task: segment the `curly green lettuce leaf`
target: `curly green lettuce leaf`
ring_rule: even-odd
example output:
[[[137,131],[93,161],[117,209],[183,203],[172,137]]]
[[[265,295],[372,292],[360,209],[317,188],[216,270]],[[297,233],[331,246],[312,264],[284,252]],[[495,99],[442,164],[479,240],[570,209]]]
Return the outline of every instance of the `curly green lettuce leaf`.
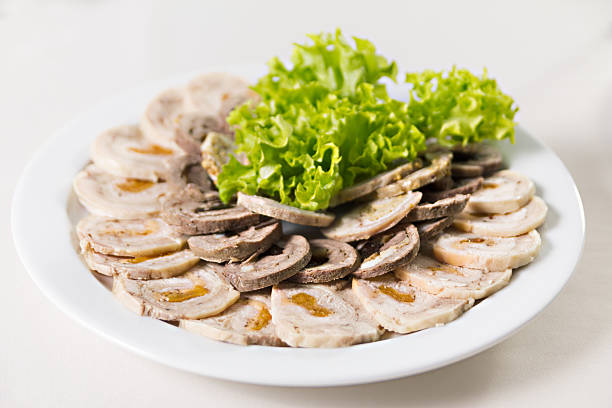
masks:
[[[240,106],[231,113],[228,121],[235,129],[237,153],[245,153],[249,164],[242,164],[233,158],[223,168],[217,180],[220,196],[226,203],[237,191],[267,196],[278,200],[282,203],[309,210],[320,210],[328,207],[331,197],[344,188],[371,177],[392,167],[400,161],[412,161],[425,147],[425,137],[411,122],[406,103],[391,99],[380,79],[386,77],[394,80],[397,73],[396,64],[377,54],[374,45],[367,40],[355,39],[354,47],[337,31],[335,35],[325,34],[310,36],[312,43],[307,45],[296,45],[292,58],[292,66],[288,67],[276,58],[270,61],[268,74],[259,80],[253,88],[263,99],[255,107],[248,104]]]
[[[499,140],[508,138],[514,143],[514,116],[518,110],[510,96],[500,91],[495,80],[487,77],[486,69],[481,77],[475,76],[467,70],[454,68],[447,73],[428,70],[418,73],[410,73],[406,75],[406,82],[413,85],[412,96],[409,105],[409,113],[416,126],[428,137],[436,137],[441,144],[447,145],[476,143],[486,139]]]

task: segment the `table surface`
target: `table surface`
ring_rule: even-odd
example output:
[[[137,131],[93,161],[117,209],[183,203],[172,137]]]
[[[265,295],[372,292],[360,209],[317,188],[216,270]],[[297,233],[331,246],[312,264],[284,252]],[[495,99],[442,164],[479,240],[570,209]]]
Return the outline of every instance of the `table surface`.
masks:
[[[611,239],[612,170],[610,133],[612,113],[612,2],[557,1],[469,2],[337,2],[313,0],[306,2],[257,1],[231,2],[117,2],[102,0],[0,1],[0,136],[4,146],[0,169],[0,211],[7,216],[0,237],[4,281],[0,303],[5,316],[0,336],[0,406],[136,406],[165,407],[214,401],[223,406],[237,406],[246,402],[269,406],[422,406],[516,406],[523,404],[549,406],[610,406],[612,399],[609,370],[612,364]],[[29,278],[14,250],[9,223],[11,197],[19,175],[36,148],[55,130],[93,104],[124,89],[181,72],[205,70],[207,66],[247,62],[263,62],[272,55],[288,55],[291,42],[302,41],[305,33],[337,28],[373,40],[382,52],[407,69],[446,68],[455,63],[478,71],[485,65],[506,91],[513,95],[521,109],[517,119],[528,131],[545,141],[567,164],[582,194],[587,220],[587,239],[583,257],[567,287],[546,310],[512,338],[474,357],[433,372],[379,384],[320,389],[273,388],[225,382],[181,372],[138,357],[101,338],[72,321],[48,301]]]

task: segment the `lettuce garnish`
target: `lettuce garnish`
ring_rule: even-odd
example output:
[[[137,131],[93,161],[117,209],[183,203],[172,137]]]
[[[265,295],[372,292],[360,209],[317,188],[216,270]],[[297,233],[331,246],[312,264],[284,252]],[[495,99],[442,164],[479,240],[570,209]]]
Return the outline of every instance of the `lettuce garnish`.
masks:
[[[367,40],[354,38],[354,46],[347,41],[339,30],[334,34],[311,35],[312,44],[295,46],[289,67],[276,58],[269,62],[269,73],[260,79],[253,89],[263,98],[256,106],[242,105],[231,113],[228,121],[236,130],[237,153],[243,153],[248,159],[249,165],[242,164],[233,157],[223,168],[217,181],[221,199],[226,202],[238,191],[271,197],[285,204],[308,210],[327,209],[331,197],[340,190],[391,168],[399,161],[412,161],[425,147],[425,136],[411,123],[407,104],[390,98],[381,78],[386,77],[395,80],[397,73],[396,64],[377,54],[374,45]]]
[[[463,69],[453,69],[448,72],[425,71],[407,74],[406,82],[412,84],[411,101],[407,103],[390,98],[382,78],[396,80],[397,64],[376,53],[374,45],[367,40],[353,37],[353,43],[349,43],[338,29],[335,34],[310,35],[310,44],[296,44],[288,66],[275,57],[268,62],[269,72],[252,87],[262,99],[256,104],[245,104],[233,110],[227,121],[235,130],[237,148],[236,153],[249,159],[245,165],[232,156],[219,175],[217,183],[221,199],[227,203],[238,191],[274,198],[282,203],[308,210],[321,210],[328,207],[331,197],[342,189],[374,176],[402,162],[412,161],[426,148],[425,138],[436,138],[443,145],[466,144],[489,139],[514,139],[514,116],[517,111],[512,98],[499,90],[496,81],[487,77],[486,70],[480,78]]]
[[[481,77],[477,77],[465,69],[454,68],[447,73],[428,70],[418,73],[410,73],[406,75],[406,82],[413,85],[412,95],[409,107],[409,113],[416,126],[428,137],[436,137],[441,144],[447,145],[475,143],[486,139],[499,140],[507,138],[514,142],[514,116],[518,110],[511,97],[501,92],[495,80],[487,77],[486,69]]]

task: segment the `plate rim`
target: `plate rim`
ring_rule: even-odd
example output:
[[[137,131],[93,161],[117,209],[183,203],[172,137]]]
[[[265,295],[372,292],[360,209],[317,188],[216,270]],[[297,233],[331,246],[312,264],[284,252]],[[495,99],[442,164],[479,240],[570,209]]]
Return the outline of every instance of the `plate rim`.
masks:
[[[559,163],[570,183],[568,186],[579,211],[578,227],[580,234],[579,248],[574,253],[563,279],[556,282],[557,286],[551,295],[526,317],[500,335],[494,336],[474,347],[466,347],[463,352],[441,357],[414,367],[391,367],[387,370],[370,374],[359,372],[351,366],[342,375],[334,374],[333,378],[309,373],[308,378],[288,374],[256,375],[234,375],[226,370],[207,370],[189,363],[184,359],[179,359],[140,347],[129,341],[130,334],[109,332],[107,325],[87,318],[83,311],[77,310],[52,286],[31,256],[32,252],[24,230],[28,195],[27,185],[37,164],[53,149],[57,142],[69,136],[80,124],[97,115],[100,110],[126,98],[149,91],[154,87],[158,91],[193,76],[192,72],[173,76],[164,80],[151,81],[140,87],[129,89],[104,100],[77,116],[55,132],[38,148],[25,167],[14,191],[11,209],[11,226],[14,243],[18,254],[29,275],[45,296],[62,311],[80,324],[104,338],[137,354],[162,364],[198,374],[220,379],[263,385],[292,386],[336,386],[378,382],[418,374],[448,365],[470,357],[499,343],[514,334],[546,308],[560,293],[575,270],[584,250],[586,224],[583,205],[579,191],[569,171],[557,155],[543,142],[518,126],[517,130],[525,135]],[[347,350],[371,350],[390,345],[399,338],[354,346],[343,349],[302,349],[282,348],[278,350],[265,350],[275,356],[292,353],[293,364],[303,365],[304,354],[310,359],[314,356],[334,357],[337,353],[345,355]],[[184,333],[193,337],[183,341],[192,347],[195,339],[213,349],[231,349],[233,353],[254,355],[247,350],[274,349],[266,346],[238,346],[200,338],[190,333]],[[125,316],[132,324],[140,326],[145,330],[157,330],[150,323],[163,324],[164,337],[175,335],[178,328],[160,322],[134,315],[141,323]],[[239,64],[222,70],[238,73],[255,70],[253,64]],[[66,212],[67,190],[62,188],[64,217]],[[427,330],[409,335],[411,337],[427,337]],[[83,139],[88,143],[83,142],[87,148],[95,135]],[[110,309],[116,309],[118,302],[114,301]],[[219,68],[212,68],[203,72],[219,71]],[[448,329],[451,324],[433,330]],[[287,353],[280,350],[292,350]]]

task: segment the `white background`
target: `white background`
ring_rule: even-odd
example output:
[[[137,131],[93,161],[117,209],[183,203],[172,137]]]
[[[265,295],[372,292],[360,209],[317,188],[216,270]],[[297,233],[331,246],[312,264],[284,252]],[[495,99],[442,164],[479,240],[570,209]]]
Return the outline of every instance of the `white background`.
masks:
[[[350,406],[536,406],[612,406],[611,368],[612,364],[612,158],[612,1],[399,2],[377,1],[269,1],[117,2],[102,0],[0,1],[0,213],[5,214],[0,243],[2,257],[0,303],[3,319],[0,328],[0,407],[41,406],[60,407],[137,406],[161,407],[202,406]],[[9,232],[10,199],[19,175],[36,148],[56,129],[103,98],[146,81],[189,71],[205,71],[207,66],[247,62],[263,62],[273,55],[287,56],[292,42],[303,41],[305,33],[336,29],[341,26],[345,33],[369,38],[404,69],[443,68],[456,64],[480,71],[485,65],[506,91],[513,95],[521,109],[517,118],[521,125],[551,146],[572,172],[583,198],[587,219],[587,240],[582,261],[564,291],[544,312],[511,339],[468,360],[422,375],[379,384],[323,389],[298,389],[251,386],[203,378],[149,362],[99,338],[70,320],[52,305],[33,284],[16,255]],[[45,211],[45,197],[40,197],[40,211]]]

